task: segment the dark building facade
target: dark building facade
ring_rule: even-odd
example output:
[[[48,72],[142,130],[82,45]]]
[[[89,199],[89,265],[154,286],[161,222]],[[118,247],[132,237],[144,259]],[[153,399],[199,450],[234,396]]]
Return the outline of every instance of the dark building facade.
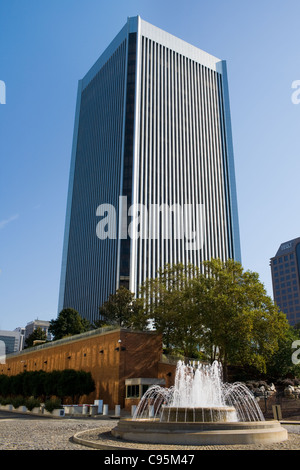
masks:
[[[281,244],[275,256],[270,261],[272,277],[274,300],[280,308],[287,316],[288,321],[292,326],[300,322],[300,237]]]
[[[70,306],[92,322],[97,316],[99,307],[120,285],[124,285],[137,295],[142,282],[147,278],[155,276],[158,269],[168,263],[191,263],[200,267],[202,261],[213,258],[240,260],[240,247],[236,190],[226,63],[219,59],[149,24],[138,17],[128,19],[127,23],[83,79],[79,81],[69,185],[59,301],[59,311]]]

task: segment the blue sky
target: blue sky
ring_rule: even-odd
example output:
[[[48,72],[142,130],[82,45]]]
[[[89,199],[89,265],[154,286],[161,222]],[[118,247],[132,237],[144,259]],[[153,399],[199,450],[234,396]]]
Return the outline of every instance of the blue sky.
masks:
[[[227,60],[229,82],[243,267],[258,272],[268,292],[272,296],[269,260],[276,252],[280,243],[300,236],[299,200],[300,150],[299,128],[300,106],[292,103],[292,82],[300,79],[299,0],[188,0],[184,2],[176,0],[109,0],[0,0],[0,79],[6,83],[6,103],[0,106],[0,329],[11,330],[37,318],[45,320],[56,319],[68,181],[76,98],[77,84],[127,21],[127,17],[139,15],[145,20],[222,59]]]

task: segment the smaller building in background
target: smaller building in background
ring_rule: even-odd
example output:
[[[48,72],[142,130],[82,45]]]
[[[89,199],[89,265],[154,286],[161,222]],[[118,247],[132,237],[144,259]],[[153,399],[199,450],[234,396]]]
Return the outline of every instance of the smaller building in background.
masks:
[[[28,323],[27,324],[25,328],[25,339],[26,341],[27,337],[31,335],[35,330],[39,328],[44,332],[45,332],[47,336],[47,340],[51,341],[51,335],[49,332],[50,321],[39,320],[37,319]]]
[[[17,329],[13,331],[4,330],[0,330],[1,353],[1,356],[4,356],[13,353],[17,352],[23,349],[24,345],[24,329],[20,328]]]
[[[14,331],[20,333],[20,342],[19,349],[20,351],[24,349],[25,345],[25,327],[18,327],[17,329],[16,327]]]
[[[280,308],[286,315],[291,326],[293,326],[300,322],[300,237],[281,244],[275,256],[270,261],[272,277],[274,300]]]
[[[106,327],[51,342],[8,355],[5,362],[0,366],[0,374],[16,375],[25,371],[40,371],[51,372],[55,370],[63,370],[67,369],[82,370],[91,373],[95,383],[95,391],[88,396],[84,395],[80,399],[80,403],[91,404],[96,400],[101,400],[112,409],[119,405],[130,412],[132,405],[137,405],[142,395],[150,386],[155,384],[164,385],[168,388],[174,384],[174,378],[176,370],[176,364],[170,362],[162,354],[162,336],[154,331],[141,332],[111,327]]]

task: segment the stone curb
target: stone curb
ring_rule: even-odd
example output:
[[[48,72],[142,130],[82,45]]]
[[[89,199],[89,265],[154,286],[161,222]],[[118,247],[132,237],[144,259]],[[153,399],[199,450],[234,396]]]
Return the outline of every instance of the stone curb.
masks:
[[[120,441],[120,445],[116,446],[105,443],[96,442],[91,440],[84,439],[84,435],[90,433],[93,429],[89,429],[91,430],[80,431],[70,438],[72,442],[88,447],[100,450],[133,450],[133,447],[126,447],[126,444],[122,445],[121,444],[122,441]],[[292,425],[300,425],[300,421],[282,421],[281,424]],[[135,450],[140,450],[142,451],[146,449],[143,447],[139,448],[135,446]],[[142,446],[146,443],[139,442],[135,444]],[[161,445],[157,443],[157,449],[161,449]],[[99,427],[94,429],[96,431],[100,431]],[[152,443],[148,443],[152,446],[156,445]],[[175,448],[177,444],[173,444]]]
[[[71,441],[77,444],[78,444],[96,449],[103,450],[131,450],[133,449],[125,446],[116,446],[105,444],[101,444],[97,442],[93,441],[87,440],[81,437],[83,435],[91,432],[91,430],[87,430],[89,431],[82,431],[77,433],[73,436],[71,437]],[[97,427],[96,430],[98,429]]]

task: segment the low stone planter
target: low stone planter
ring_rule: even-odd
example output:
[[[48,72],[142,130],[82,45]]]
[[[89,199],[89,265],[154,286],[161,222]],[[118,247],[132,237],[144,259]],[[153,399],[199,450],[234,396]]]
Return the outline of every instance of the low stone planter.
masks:
[[[31,410],[29,410],[29,413],[36,414],[42,414],[41,408],[39,407],[35,407]]]
[[[65,416],[65,412],[64,409],[55,409],[51,412],[50,412],[45,409],[44,410],[43,414],[45,415],[52,416],[64,417]]]
[[[2,405],[1,408],[1,409],[7,411],[11,411],[13,410],[13,406],[10,404],[6,405]]]
[[[28,411],[26,406],[19,406],[16,410],[16,411],[21,412],[23,413]]]
[[[0,405],[0,410],[7,411],[18,412],[30,414],[36,414],[52,416],[60,417],[64,417],[65,415],[65,411],[63,408],[55,409],[51,412],[47,411],[44,407],[44,406],[39,407],[35,407],[31,410],[28,410],[26,406],[21,406],[17,408],[14,408],[13,405],[9,404],[7,405]]]
[[[63,409],[56,409],[54,410],[53,410],[52,414],[53,416],[57,416],[64,417],[65,415],[65,410]]]

